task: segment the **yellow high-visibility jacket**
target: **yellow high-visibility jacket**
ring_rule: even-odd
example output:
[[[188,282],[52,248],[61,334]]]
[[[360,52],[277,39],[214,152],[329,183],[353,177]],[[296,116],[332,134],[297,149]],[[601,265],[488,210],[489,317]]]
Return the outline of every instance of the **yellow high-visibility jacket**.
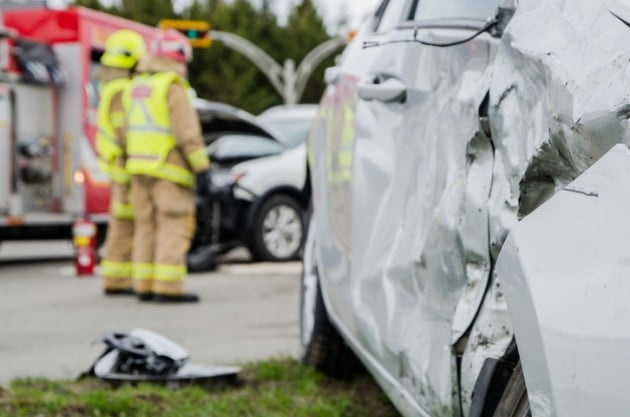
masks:
[[[159,72],[139,75],[135,77],[130,88],[124,93],[123,100],[126,114],[127,144],[127,171],[132,175],[146,175],[168,180],[189,188],[194,187],[195,173],[208,170],[209,162],[200,132],[198,119],[188,98],[175,100],[174,106],[184,113],[191,122],[197,125],[193,138],[178,138],[171,122],[172,102],[169,98],[175,84],[180,89],[175,92],[186,95],[188,83],[173,72]]]
[[[123,93],[131,85],[131,81],[127,78],[119,78],[102,83],[100,87],[100,100],[97,112],[97,121],[98,129],[96,139],[96,148],[99,158],[99,165],[102,171],[108,174],[114,182],[121,184],[129,184],[130,177],[124,169],[124,164],[117,163],[117,160],[123,156],[124,150],[116,135],[116,130],[122,128],[125,121],[125,117],[123,111],[112,111],[112,102],[115,96]]]

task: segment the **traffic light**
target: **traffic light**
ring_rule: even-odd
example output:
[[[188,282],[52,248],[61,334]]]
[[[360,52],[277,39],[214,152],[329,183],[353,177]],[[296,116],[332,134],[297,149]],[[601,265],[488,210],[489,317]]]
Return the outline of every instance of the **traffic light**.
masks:
[[[203,21],[183,20],[165,19],[160,21],[159,26],[162,29],[174,29],[182,33],[188,38],[191,45],[196,48],[207,48],[211,46],[212,42],[210,35],[210,23]]]

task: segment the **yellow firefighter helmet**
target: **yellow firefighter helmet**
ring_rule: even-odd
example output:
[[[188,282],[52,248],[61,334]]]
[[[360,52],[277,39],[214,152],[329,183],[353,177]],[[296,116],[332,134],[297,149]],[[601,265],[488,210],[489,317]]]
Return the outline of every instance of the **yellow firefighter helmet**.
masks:
[[[105,51],[101,58],[101,64],[112,67],[124,69],[131,69],[145,53],[146,49],[145,43],[143,37],[138,33],[134,31],[126,29],[122,29],[115,32],[108,37],[105,46]]]

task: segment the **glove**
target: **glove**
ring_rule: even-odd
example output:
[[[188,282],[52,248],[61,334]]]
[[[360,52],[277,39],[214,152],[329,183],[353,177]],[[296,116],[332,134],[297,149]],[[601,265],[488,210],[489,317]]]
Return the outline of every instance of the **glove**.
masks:
[[[212,177],[209,170],[201,173],[197,174],[196,179],[196,194],[201,196],[205,196],[209,195],[209,191],[212,186]]]

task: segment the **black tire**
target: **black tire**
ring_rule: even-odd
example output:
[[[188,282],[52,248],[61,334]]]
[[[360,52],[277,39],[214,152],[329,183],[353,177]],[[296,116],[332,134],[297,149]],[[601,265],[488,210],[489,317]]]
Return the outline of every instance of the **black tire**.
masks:
[[[526,385],[520,361],[516,366],[496,409],[493,417],[531,417],[532,415],[529,403]]]
[[[311,366],[331,377],[339,379],[348,380],[364,372],[364,368],[354,353],[345,342],[331,322],[328,316],[317,276],[317,269],[310,254],[309,247],[305,248],[304,266],[301,283],[300,312],[300,325],[301,359],[304,364]]]
[[[270,197],[261,205],[254,218],[251,231],[252,237],[249,248],[255,261],[262,261],[282,262],[298,259],[303,247],[305,231],[303,209],[298,201],[287,195],[278,194]],[[268,247],[265,241],[265,235],[268,230],[264,223],[268,215],[271,216],[273,210],[288,210],[294,214],[294,219],[290,224],[295,226],[299,232],[299,236],[296,236],[292,239],[285,235],[287,243],[288,251]]]

